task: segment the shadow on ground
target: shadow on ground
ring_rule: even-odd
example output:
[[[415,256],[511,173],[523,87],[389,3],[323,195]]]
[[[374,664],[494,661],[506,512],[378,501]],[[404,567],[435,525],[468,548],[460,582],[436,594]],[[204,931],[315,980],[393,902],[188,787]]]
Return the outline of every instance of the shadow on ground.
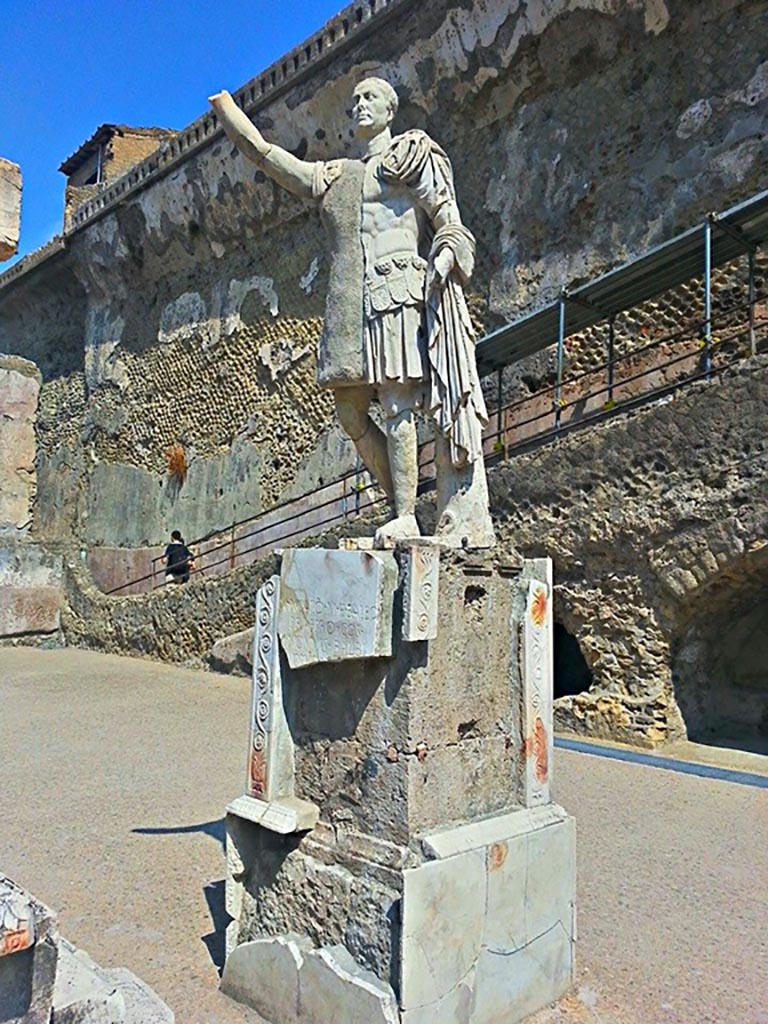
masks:
[[[226,929],[232,919],[225,909],[225,880],[221,879],[205,886],[203,890],[214,930],[201,937],[208,950],[209,955],[219,974],[222,975],[225,959],[225,947]]]
[[[225,938],[226,928],[232,919],[227,913],[225,907],[225,880],[221,879],[205,886],[203,890],[214,930],[200,938],[206,946],[210,957],[220,976],[223,970],[225,958]],[[132,833],[151,836],[162,835],[195,834],[201,833],[208,835],[215,839],[225,852],[225,841],[226,835],[224,818],[192,825],[136,828],[132,829]]]
[[[223,851],[225,847],[225,827],[224,818],[192,825],[180,826],[133,828],[132,832],[136,834],[149,835],[161,835],[202,833],[210,836],[219,842]]]

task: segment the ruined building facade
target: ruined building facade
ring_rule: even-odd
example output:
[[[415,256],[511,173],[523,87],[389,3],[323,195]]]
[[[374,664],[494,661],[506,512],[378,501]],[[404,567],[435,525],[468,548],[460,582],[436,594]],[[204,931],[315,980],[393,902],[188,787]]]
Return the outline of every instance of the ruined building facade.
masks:
[[[354,467],[354,452],[334,419],[331,397],[313,386],[328,267],[325,237],[315,208],[281,192],[232,148],[208,115],[162,142],[146,159],[71,208],[63,240],[0,275],[0,351],[33,361],[43,377],[34,422],[37,453],[32,514],[24,538],[65,557],[61,627],[69,643],[203,662],[213,641],[253,622],[252,596],[265,569],[256,565],[170,593],[115,598],[100,593],[139,573],[175,526],[191,541],[308,490]],[[759,191],[765,185],[768,97],[768,2],[754,0],[531,0],[511,3],[500,0],[373,0],[350,6],[316,35],[235,93],[263,131],[302,158],[326,159],[355,153],[347,112],[352,87],[366,74],[383,75],[395,84],[402,102],[394,128],[422,127],[451,153],[462,211],[479,244],[469,301],[480,334],[553,300],[562,286],[590,279]],[[563,677],[578,678],[581,692],[560,697],[560,725],[580,733],[656,745],[690,732],[696,739],[730,732],[746,744],[766,734],[768,680],[748,640],[766,619],[765,448],[766,355],[759,354],[666,399],[491,468],[492,507],[503,544],[556,559],[556,607]],[[506,399],[535,390],[552,378],[548,354],[511,367],[501,381]],[[183,486],[169,486],[168,451],[181,447],[188,467]],[[568,350],[575,369],[596,359],[589,335]]]

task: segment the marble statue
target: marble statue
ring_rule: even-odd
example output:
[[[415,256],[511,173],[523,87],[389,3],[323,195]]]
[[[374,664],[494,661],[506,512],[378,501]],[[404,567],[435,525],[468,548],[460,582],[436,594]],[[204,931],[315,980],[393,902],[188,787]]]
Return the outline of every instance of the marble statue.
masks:
[[[438,519],[435,537],[449,546],[489,547],[494,543],[482,451],[482,430],[488,418],[475,363],[473,330],[462,288],[473,270],[475,242],[459,215],[450,163],[444,151],[423,131],[411,130],[394,137],[390,129],[399,102],[394,88],[381,78],[366,78],[353,91],[353,111],[358,137],[366,144],[363,158],[308,162],[267,141],[226,90],[209,99],[228,138],[278,184],[298,196],[318,202],[331,242],[331,261],[324,327],[319,349],[318,384],[333,389],[338,416],[365,464],[394,505],[395,516],[376,532],[375,546],[384,547],[420,536],[415,514],[418,477],[416,414],[422,408],[435,424]],[[377,397],[384,416],[384,433],[369,415],[372,398]]]

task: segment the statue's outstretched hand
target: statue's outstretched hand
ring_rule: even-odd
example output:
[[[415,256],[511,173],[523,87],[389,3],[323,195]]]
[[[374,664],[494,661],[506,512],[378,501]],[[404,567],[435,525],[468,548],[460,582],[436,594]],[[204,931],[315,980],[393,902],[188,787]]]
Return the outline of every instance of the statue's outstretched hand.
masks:
[[[222,108],[235,105],[230,93],[226,90],[223,90],[218,93],[209,97],[209,102],[214,109],[218,112]]]
[[[255,163],[280,186],[295,194],[308,199],[313,196],[314,163],[303,161],[284,149],[267,141],[246,113],[225,89],[208,99],[225,134],[246,157]]]

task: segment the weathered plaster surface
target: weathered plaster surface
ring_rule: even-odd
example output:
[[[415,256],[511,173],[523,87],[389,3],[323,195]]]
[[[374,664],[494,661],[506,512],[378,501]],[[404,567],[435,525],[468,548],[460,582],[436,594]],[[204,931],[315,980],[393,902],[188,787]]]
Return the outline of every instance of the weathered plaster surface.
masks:
[[[159,546],[173,527],[197,537],[353,468],[353,453],[334,424],[331,400],[313,385],[328,267],[322,230],[315,210],[277,190],[220,136],[67,240],[67,246],[0,290],[0,349],[32,357],[43,373],[38,422],[38,499],[33,529],[38,536],[100,549],[101,578],[115,580],[120,562],[107,554],[118,547]],[[362,37],[260,109],[256,119],[263,131],[302,157],[323,159],[354,152],[347,112],[350,89],[366,73],[384,74],[397,84],[402,106],[394,129],[422,126],[452,154],[459,202],[479,245],[469,307],[480,331],[551,299],[561,286],[603,271],[763,188],[768,87],[764,47],[768,18],[765,5],[747,0],[537,0],[533,3],[441,0],[428,4],[403,4],[381,32]],[[711,466],[688,466],[688,438],[664,457],[669,471],[680,473],[679,500],[658,493],[661,477],[645,471],[660,440],[627,422],[493,472],[510,482],[495,498],[501,528],[540,554],[553,545],[563,624],[575,632],[595,674],[595,696],[570,699],[559,712],[571,727],[658,741],[680,728],[670,697],[670,640],[677,627],[666,602],[683,600],[692,573],[672,538],[689,536],[692,521],[734,523],[726,498],[702,512],[696,502]],[[647,343],[647,326],[671,329],[700,298],[695,284],[668,307],[651,306],[625,330],[627,349]],[[505,374],[506,398],[548,379],[547,355]],[[590,333],[568,345],[570,370],[589,369],[601,350]],[[169,494],[167,450],[181,444],[190,466],[185,486]],[[749,425],[738,416],[711,443],[735,460]],[[193,626],[185,649],[199,657],[223,633]],[[576,514],[574,480],[581,475],[599,515]],[[130,630],[103,639],[99,622],[76,634],[131,648]],[[609,568],[629,508],[633,542]],[[691,408],[697,430],[707,431],[712,412],[696,399]],[[612,452],[611,431],[627,430],[620,457]],[[649,565],[664,566],[665,586],[650,584]],[[131,498],[127,517],[110,498],[114,492]],[[670,436],[677,436],[678,399],[671,406]],[[228,632],[251,625],[245,609]],[[644,553],[659,529],[670,537]],[[536,484],[551,468],[551,487]],[[606,480],[596,459],[612,467]],[[155,650],[149,637],[136,648]]]
[[[686,713],[698,680],[706,673],[709,645],[718,644],[719,617],[727,612],[735,624],[752,608],[765,585],[768,520],[764,482],[766,451],[764,411],[768,398],[768,357],[762,355],[717,379],[589,431],[573,434],[557,444],[490,469],[491,508],[497,521],[502,547],[515,546],[528,556],[552,555],[555,563],[555,618],[576,637],[594,676],[590,691],[555,701],[559,726],[581,733],[655,745],[680,736],[685,726],[674,692],[673,672],[682,679]],[[214,641],[253,625],[253,602],[258,585],[271,572],[267,560],[217,580],[204,578],[186,587],[123,600],[107,599],[85,583],[81,568],[71,580],[64,625],[70,642],[112,651],[124,650],[171,660],[203,660]],[[464,668],[470,680],[476,667],[469,661]],[[690,647],[703,633],[708,645]],[[167,630],[152,625],[167,618]],[[717,703],[717,688],[707,700]]]

